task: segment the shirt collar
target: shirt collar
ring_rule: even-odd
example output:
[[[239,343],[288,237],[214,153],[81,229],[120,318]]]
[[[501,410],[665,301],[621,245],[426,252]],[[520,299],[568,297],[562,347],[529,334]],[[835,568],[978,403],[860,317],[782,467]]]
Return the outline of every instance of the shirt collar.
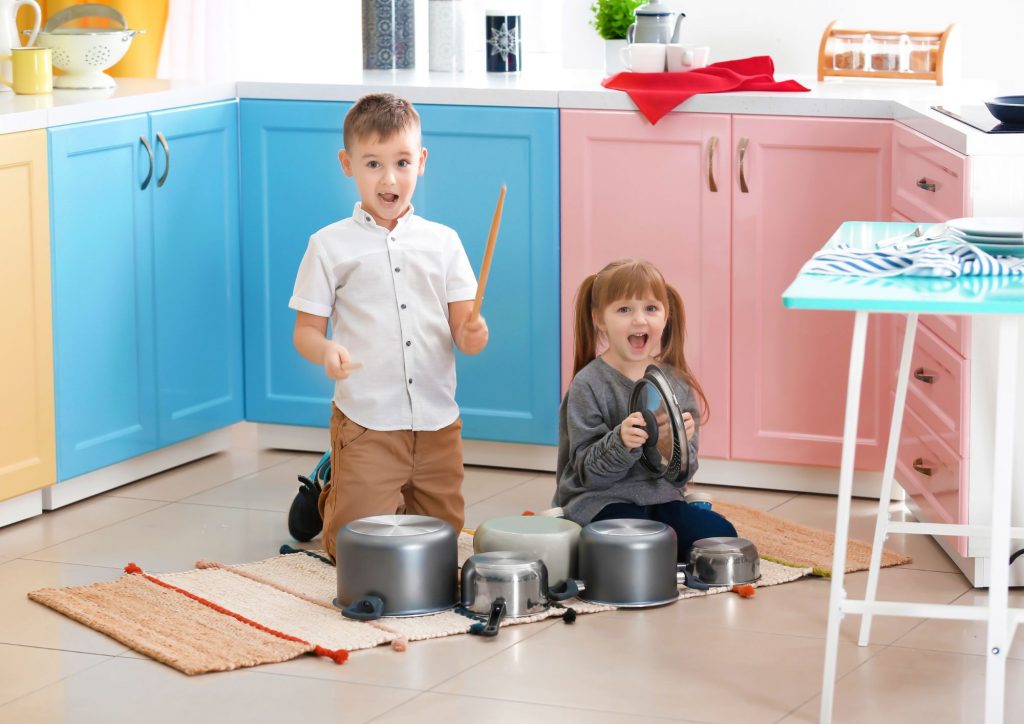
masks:
[[[354,206],[352,217],[355,221],[365,228],[373,230],[379,230],[390,233],[396,232],[414,216],[415,210],[411,203],[407,212],[398,219],[395,229],[390,232],[386,229],[378,225],[370,214],[362,209],[361,201],[357,201]]]

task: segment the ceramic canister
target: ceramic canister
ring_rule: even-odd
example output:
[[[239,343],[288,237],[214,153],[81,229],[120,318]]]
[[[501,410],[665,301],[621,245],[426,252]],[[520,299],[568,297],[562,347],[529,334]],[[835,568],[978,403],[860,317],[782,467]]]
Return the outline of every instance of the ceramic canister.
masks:
[[[365,69],[410,69],[415,67],[414,18],[414,0],[362,0],[363,46],[363,65]]]
[[[521,16],[494,11],[489,11],[485,18],[486,41],[485,46],[486,63],[488,72],[516,72],[522,69]]]
[[[463,71],[465,63],[465,45],[464,32],[465,0],[429,0],[428,6],[429,38],[429,71]]]

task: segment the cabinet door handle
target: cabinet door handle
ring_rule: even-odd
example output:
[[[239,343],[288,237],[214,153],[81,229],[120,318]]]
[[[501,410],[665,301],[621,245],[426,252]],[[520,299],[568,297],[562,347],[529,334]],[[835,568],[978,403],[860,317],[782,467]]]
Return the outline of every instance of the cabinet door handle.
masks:
[[[149,160],[149,168],[147,176],[143,181],[140,187],[140,190],[145,190],[148,186],[153,176],[154,170],[154,157],[152,149],[147,140],[144,136],[140,136],[139,139],[148,154]]]
[[[926,476],[932,476],[934,471],[933,467],[925,465],[923,458],[916,458],[912,464],[914,470]]]
[[[714,157],[718,142],[717,136],[712,136],[709,143],[707,169],[708,177],[708,186],[710,192],[717,192],[718,190],[717,184],[714,175]]]
[[[170,154],[167,142],[165,138],[161,132],[157,132],[156,136],[158,141],[163,148],[165,155],[166,163],[164,172],[157,182],[157,188],[162,187],[166,181],[169,173],[170,165]]]
[[[935,379],[934,375],[928,374],[925,371],[923,367],[916,369],[913,374],[916,379],[923,382],[927,384],[933,384]]]
[[[936,184],[933,182],[929,182],[924,176],[916,182],[917,187],[923,190],[931,192],[936,192]]]
[[[744,169],[745,156],[749,141],[746,137],[740,139],[738,149],[739,179],[740,191],[743,193],[749,193],[749,189],[745,177],[745,167]]]

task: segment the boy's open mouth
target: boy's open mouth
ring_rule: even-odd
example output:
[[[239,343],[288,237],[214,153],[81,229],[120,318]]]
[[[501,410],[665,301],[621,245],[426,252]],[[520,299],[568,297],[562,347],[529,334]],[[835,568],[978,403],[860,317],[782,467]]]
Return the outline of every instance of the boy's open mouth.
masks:
[[[640,333],[629,335],[628,340],[630,345],[634,350],[639,351],[644,349],[648,340],[648,333]]]
[[[378,195],[380,199],[386,203],[391,204],[396,202],[399,198],[397,194],[389,193],[380,193]]]

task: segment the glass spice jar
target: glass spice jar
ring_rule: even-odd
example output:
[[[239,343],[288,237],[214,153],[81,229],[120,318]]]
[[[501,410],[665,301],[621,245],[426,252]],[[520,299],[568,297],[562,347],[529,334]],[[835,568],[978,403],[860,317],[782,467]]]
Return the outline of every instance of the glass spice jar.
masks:
[[[870,70],[884,72],[897,72],[899,68],[899,42],[900,38],[898,34],[879,34],[872,36]]]
[[[855,34],[844,34],[838,33],[834,36],[833,70],[863,70],[865,66],[865,42],[870,36]]]
[[[911,72],[936,72],[936,67],[938,50],[942,37],[938,35],[929,35],[927,36],[914,36],[911,40],[911,46],[909,62]]]

